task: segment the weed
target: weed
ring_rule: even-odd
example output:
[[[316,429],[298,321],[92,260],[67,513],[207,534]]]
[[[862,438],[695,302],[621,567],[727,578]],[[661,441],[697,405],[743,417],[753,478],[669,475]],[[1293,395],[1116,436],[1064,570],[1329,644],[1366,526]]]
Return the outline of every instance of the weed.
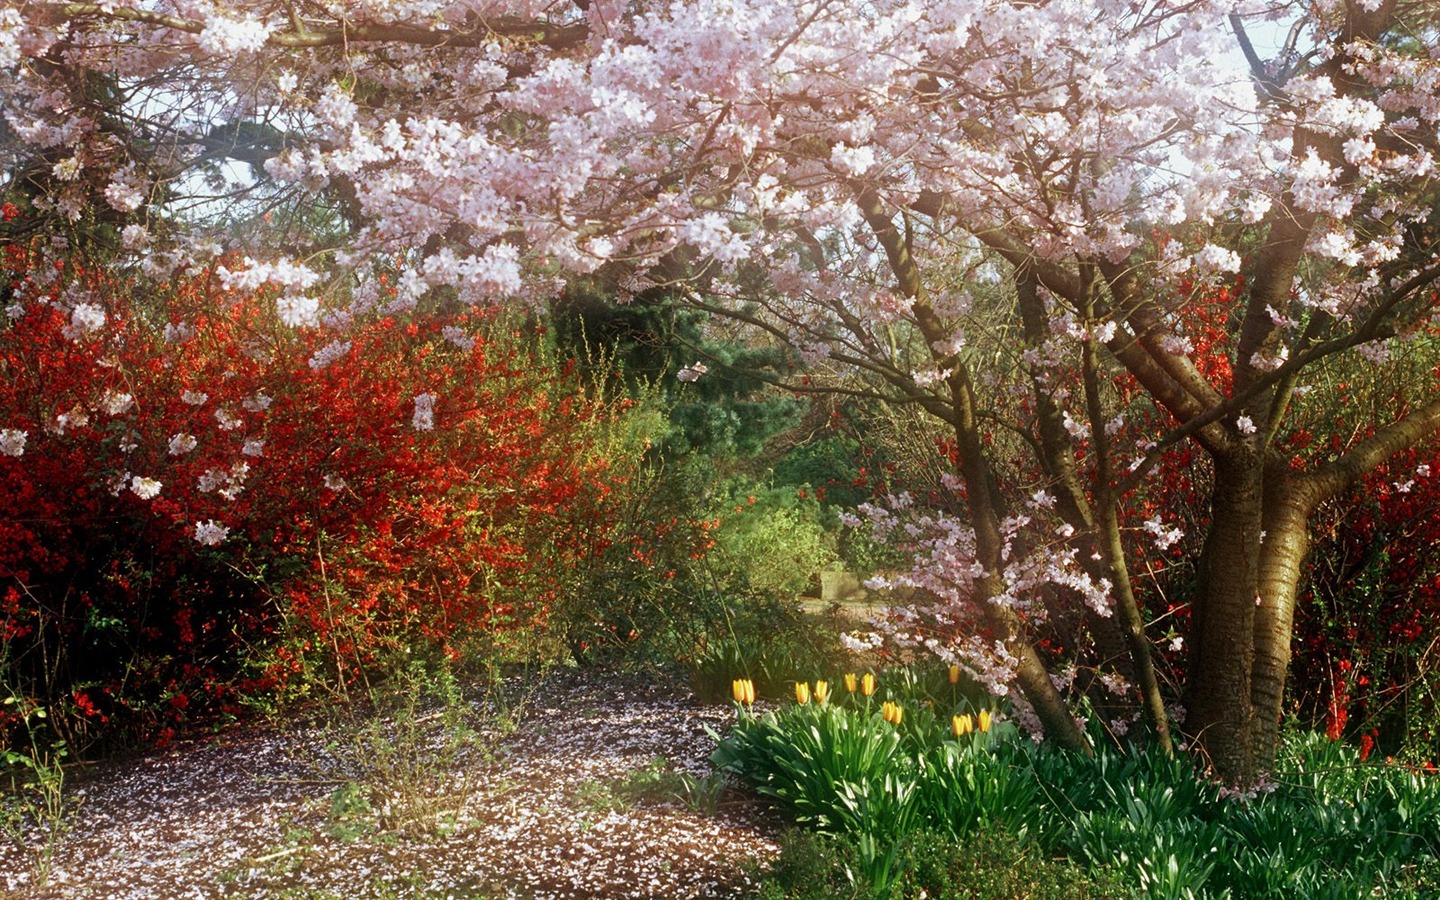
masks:
[[[28,857],[34,883],[41,886],[49,880],[57,852],[65,840],[73,805],[65,792],[65,774],[63,763],[68,754],[66,742],[50,738],[46,726],[47,710],[32,699],[13,694],[4,700],[7,712],[17,723],[23,742],[18,750],[7,748],[3,752],[8,789],[0,799],[0,831]]]
[[[473,776],[497,740],[515,728],[526,698],[508,695],[498,673],[482,684],[485,695],[476,700],[467,699],[449,665],[408,660],[393,667],[389,678],[366,682],[364,699],[341,707],[341,712],[324,726],[324,752],[306,761],[322,777],[340,784],[330,797],[331,834],[340,839],[355,839],[376,830],[408,837],[444,836],[463,828],[463,804],[474,788]]]

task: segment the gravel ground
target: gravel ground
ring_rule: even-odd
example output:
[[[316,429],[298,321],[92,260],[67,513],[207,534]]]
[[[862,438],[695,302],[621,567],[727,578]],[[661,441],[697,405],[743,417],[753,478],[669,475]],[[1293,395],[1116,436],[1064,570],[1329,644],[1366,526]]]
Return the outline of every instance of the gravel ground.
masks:
[[[0,848],[0,887],[17,897],[128,900],[175,898],[530,898],[667,898],[734,897],[744,892],[743,862],[772,856],[776,826],[754,802],[725,793],[708,811],[662,796],[634,796],[623,788],[661,770],[707,777],[713,742],[704,728],[724,732],[732,714],[727,707],[707,707],[652,684],[561,675],[538,690],[518,730],[502,739],[490,759],[462,753],[448,770],[429,773],[439,783],[448,779],[461,824],[449,834],[408,836],[377,826],[380,816],[372,805],[357,809],[336,790],[346,782],[322,730],[239,729],[177,746],[163,754],[113,765],[82,779],[73,792],[82,802],[45,888],[32,887],[25,858],[13,847]]]

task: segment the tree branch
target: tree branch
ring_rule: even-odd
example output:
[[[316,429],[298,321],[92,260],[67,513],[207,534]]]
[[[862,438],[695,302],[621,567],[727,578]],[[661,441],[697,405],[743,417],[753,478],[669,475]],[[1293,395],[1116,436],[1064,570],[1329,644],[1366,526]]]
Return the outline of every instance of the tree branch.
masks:
[[[1386,425],[1339,457],[1318,468],[1314,473],[1299,481],[1305,488],[1314,492],[1313,502],[1317,504],[1338,495],[1358,482],[1360,478],[1396,453],[1414,446],[1440,429],[1440,397],[1436,397],[1398,421]]]

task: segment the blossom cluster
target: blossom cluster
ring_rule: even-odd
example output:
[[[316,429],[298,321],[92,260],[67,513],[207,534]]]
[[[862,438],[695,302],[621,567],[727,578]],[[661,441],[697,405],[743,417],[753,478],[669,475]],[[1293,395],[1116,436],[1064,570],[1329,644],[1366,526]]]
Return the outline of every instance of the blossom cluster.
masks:
[[[989,608],[1000,608],[1017,614],[1034,629],[1042,626],[1053,612],[1078,602],[1102,617],[1112,615],[1111,583],[1093,578],[1079,564],[1076,547],[1066,541],[1070,529],[1055,525],[1056,540],[1035,541],[1036,528],[1054,502],[1042,492],[1030,500],[1030,515],[1013,516],[1003,523],[1005,542],[1000,569],[991,571],[977,558],[974,531],[965,521],[938,509],[924,509],[908,494],[895,495],[882,503],[861,505],[861,517],[849,514],[843,518],[852,529],[867,525],[875,539],[902,550],[912,561],[908,569],[870,579],[868,587],[906,598],[905,604],[887,607],[876,623],[880,631],[867,637],[849,637],[851,645],[880,643],[905,649],[928,651],[951,663],[959,664],[996,696],[1014,695],[1021,706],[1025,703],[1013,690],[1017,659],[1002,628],[998,633]]]

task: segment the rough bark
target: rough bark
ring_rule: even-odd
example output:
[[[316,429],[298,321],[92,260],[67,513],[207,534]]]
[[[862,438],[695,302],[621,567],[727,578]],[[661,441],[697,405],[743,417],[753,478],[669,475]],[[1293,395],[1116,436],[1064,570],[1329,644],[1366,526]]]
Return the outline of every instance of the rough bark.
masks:
[[[1290,662],[1295,606],[1311,541],[1309,519],[1321,503],[1340,494],[1395,453],[1413,445],[1440,430],[1440,399],[1435,399],[1386,427],[1307,476],[1289,472],[1282,461],[1272,458],[1267,466],[1256,456],[1217,458],[1212,526],[1202,554],[1200,591],[1194,610],[1186,730],[1200,741],[1220,777],[1235,784],[1247,784],[1272,768],[1278,749],[1286,679]]]
[[[1254,658],[1251,693],[1255,716],[1254,771],[1262,773],[1272,770],[1278,749],[1286,679],[1290,662],[1295,604],[1310,543],[1309,518],[1315,508],[1315,491],[1285,473],[1273,471],[1265,477],[1264,540],[1261,547],[1258,593],[1261,601],[1256,610],[1254,630]]]
[[[1251,784],[1255,779],[1254,736],[1254,708],[1251,696],[1255,614],[1258,585],[1263,502],[1263,468],[1252,453],[1216,458],[1211,526],[1202,551],[1199,567],[1199,589],[1193,612],[1185,727],[1193,742],[1203,748],[1216,775],[1229,784]]]

